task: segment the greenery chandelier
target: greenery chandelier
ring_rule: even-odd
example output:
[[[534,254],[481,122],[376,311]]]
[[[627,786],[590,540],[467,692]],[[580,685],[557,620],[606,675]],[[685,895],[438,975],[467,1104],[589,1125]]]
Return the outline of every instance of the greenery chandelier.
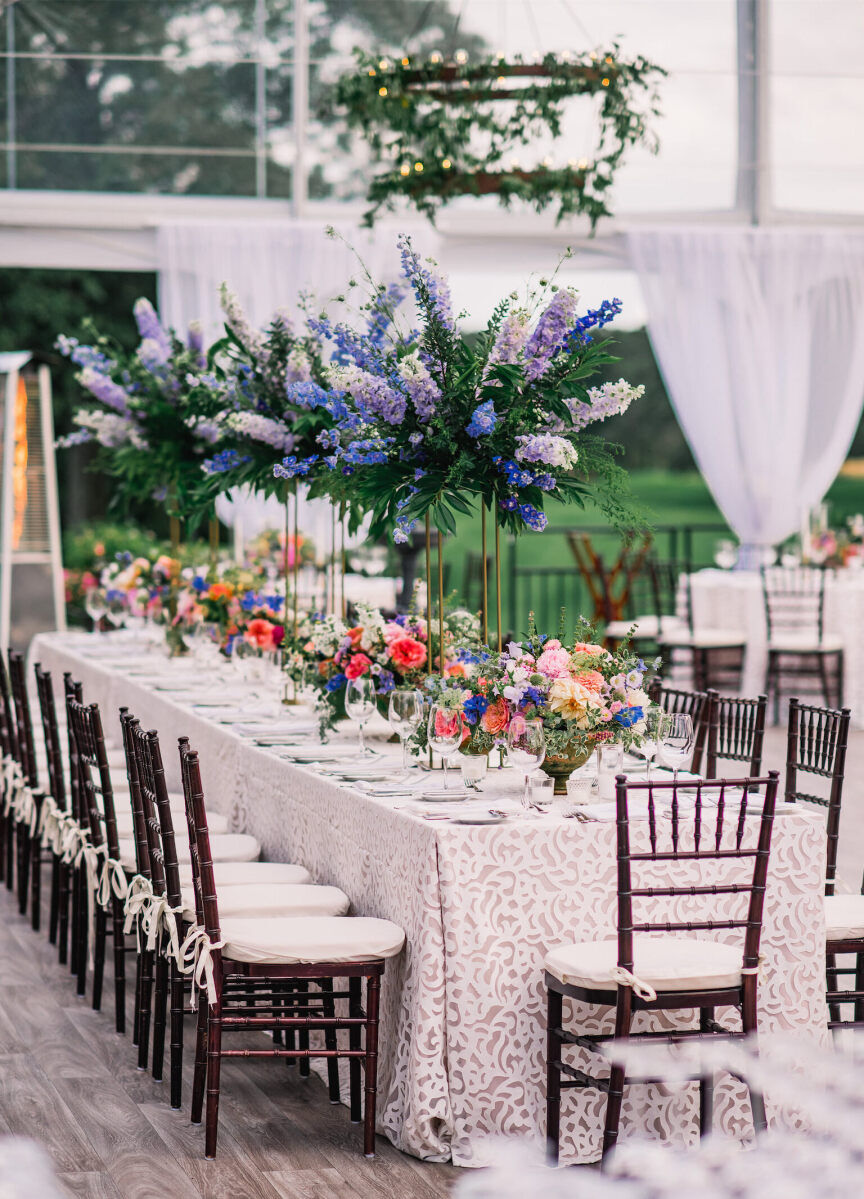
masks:
[[[609,50],[582,55],[550,53],[533,62],[497,55],[470,61],[466,51],[457,51],[451,60],[434,51],[425,61],[379,57],[355,49],[356,67],[337,82],[337,99],[346,114],[349,127],[360,131],[372,150],[375,172],[368,183],[366,224],[371,225],[382,209],[392,211],[401,197],[434,222],[438,210],[458,195],[497,195],[505,208],[517,197],[539,211],[557,201],[557,220],[575,214],[586,214],[593,229],[599,218],[610,214],[606,196],[627,147],[641,143],[656,153],[658,141],[648,128],[649,118],[659,115],[656,85],[667,72],[642,57],[622,60],[616,43]],[[523,167],[513,152],[545,136],[561,138],[565,101],[576,96],[600,97],[597,144],[593,159],[573,159],[558,167],[548,157],[536,166]]]

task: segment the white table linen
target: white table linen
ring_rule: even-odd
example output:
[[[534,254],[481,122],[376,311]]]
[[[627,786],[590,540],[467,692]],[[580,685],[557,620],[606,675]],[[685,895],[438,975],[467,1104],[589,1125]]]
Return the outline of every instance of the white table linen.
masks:
[[[252,833],[262,842],[265,857],[303,863],[317,882],[338,885],[350,895],[354,914],[392,919],[407,933],[405,952],[387,965],[383,986],[378,1129],[399,1148],[421,1158],[477,1167],[492,1156],[484,1140],[491,1135],[540,1137],[545,1121],[545,994],[542,965],[546,953],[561,943],[615,935],[615,824],[527,814],[491,827],[470,827],[425,818],[402,797],[375,797],[289,762],[178,698],[177,692],[156,692],[115,665],[86,656],[88,644],[67,634],[47,634],[35,639],[30,657],[51,671],[58,687],[65,669],[82,681],[86,700],[100,702],[108,731],[117,735],[117,707],[125,703],[145,726],[159,729],[170,783],[176,785],[180,768],[172,738],[185,733],[200,752],[206,803],[229,817],[232,828]],[[762,943],[766,960],[760,990],[760,1027],[795,1030],[817,1039],[825,1037],[823,890],[825,839],[821,815],[803,810],[776,820]],[[585,1162],[598,1159],[606,1096],[594,1090],[568,1093],[562,1108],[562,1162]],[[656,1136],[680,1135],[682,1117],[695,1121],[695,1105],[655,1087],[629,1088],[624,1111],[624,1136],[636,1126]],[[748,1135],[750,1128],[749,1102],[742,1087],[727,1078],[717,1089],[717,1125],[730,1135]],[[494,808],[512,802],[521,782],[515,771],[491,772],[482,803]],[[584,1031],[598,1031],[598,1018],[585,1014]],[[166,674],[183,667],[160,660]]]

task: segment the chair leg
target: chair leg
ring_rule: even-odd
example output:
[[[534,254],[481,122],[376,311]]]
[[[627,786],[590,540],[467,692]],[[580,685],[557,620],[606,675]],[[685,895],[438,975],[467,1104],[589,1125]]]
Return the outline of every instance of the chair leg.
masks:
[[[299,1077],[310,1078],[311,1066],[310,1058],[308,1056],[299,1058],[298,1067]],[[308,1029],[301,1029],[298,1034],[298,1049],[308,1051],[310,1046]],[[307,981],[303,980],[296,983],[296,987],[301,997],[308,996],[309,986]]]
[[[172,962],[170,988],[171,996],[170,1021],[170,1105],[173,1110],[181,1109],[184,1002],[184,978],[177,968],[176,963]]]
[[[744,977],[742,1012],[742,1027],[745,1034],[755,1037],[757,1029],[757,984],[755,976],[749,975]],[[762,1095],[751,1086],[749,1088],[754,1128],[756,1132],[767,1131],[767,1120],[764,1099]]]
[[[138,1070],[146,1070],[148,1061],[152,1003],[153,971],[153,952],[144,948],[141,953],[141,971],[140,986],[138,1044]]]
[[[547,1006],[547,1076],[546,1099],[546,1161],[549,1166],[557,1166],[559,1159],[560,1131],[561,1077],[558,1063],[561,1059],[562,1043],[556,1032],[562,1026],[563,1016],[563,995],[553,990],[549,990]]]
[[[221,994],[214,1005],[210,1006],[207,1021],[206,1123],[205,1136],[205,1159],[215,1159],[218,1129],[218,1117],[220,1089],[222,1023],[221,1018]]]
[[[18,859],[18,876],[17,883],[19,912],[21,916],[26,915],[29,886],[31,859],[31,840],[28,829],[23,823],[17,823],[16,828],[16,836]]]
[[[624,1067],[613,1063],[610,1071],[609,1088],[602,1151],[603,1159],[613,1149],[618,1140],[624,1086],[626,1080]],[[629,1037],[632,1005],[632,990],[628,987],[619,987],[615,1023],[615,1039],[625,1039]]]
[[[155,1081],[163,1081],[164,1048],[167,1012],[168,988],[168,960],[160,950],[161,946],[157,950],[155,961],[155,991],[153,1025],[152,1076]]]
[[[700,1131],[700,1138],[711,1134],[713,1126],[714,1092],[714,1078],[712,1072],[702,1076],[699,1083],[700,1093],[699,1125]],[[702,1008],[699,1013],[700,1019],[700,1031],[706,1034],[710,1032],[709,1022],[714,1019],[714,1008]]]
[[[60,965],[67,965],[69,954],[69,938],[70,934],[69,923],[71,895],[71,875],[69,867],[61,861],[59,865],[58,904],[58,961]]]
[[[49,912],[49,943],[56,946],[58,942],[60,893],[60,861],[56,855],[52,855],[51,866],[51,878]]]
[[[120,900],[113,896],[112,903],[113,937],[114,972],[115,1014],[115,1028],[118,1034],[125,1035],[126,1021],[126,962],[123,909]]]
[[[31,926],[33,931],[40,932],[41,924],[41,877],[42,865],[41,844],[39,834],[35,834],[31,839],[31,875],[30,879],[31,889]]]
[[[199,995],[198,1003],[195,1058],[190,1118],[192,1124],[200,1125],[202,1120],[202,1112],[204,1099],[207,1068],[207,1057],[208,1035],[207,1029],[208,1011],[206,996]]]
[[[12,891],[14,882],[14,855],[15,851],[14,818],[10,815],[4,820],[5,832],[5,881],[7,890]]]
[[[101,905],[96,905],[93,977],[93,989],[92,1008],[97,1011],[101,1010],[101,1006],[104,972],[105,953],[107,934],[107,914]]]
[[[139,1045],[140,1035],[141,993],[142,955],[140,949],[136,953],[136,971],[133,1014],[132,1043],[135,1048]]]
[[[856,955],[856,963],[855,986],[856,991],[860,991],[864,990],[864,954],[860,953]],[[854,1006],[854,1018],[856,1022],[864,1020],[864,1001],[860,1000],[856,1000]]]
[[[340,1104],[340,1087],[338,1059],[335,1057],[327,1058],[328,1087],[330,1104]],[[328,994],[332,995],[333,989],[333,979],[320,979],[319,985],[324,997],[322,1001],[322,1008],[325,1016],[331,1018],[335,1017],[335,1003],[332,998],[328,999]],[[326,1050],[335,1051],[338,1046],[336,1028],[325,1029],[324,1037]]]
[[[360,1077],[360,1058],[351,1057],[349,1061],[350,1115],[351,1123],[361,1123]],[[359,978],[353,976],[349,981],[349,1016],[354,1017],[363,1017],[361,998],[361,982]],[[361,1032],[359,1026],[351,1026],[349,1030],[349,1049],[356,1050],[361,1049]]]
[[[365,1082],[364,1125],[364,1156],[368,1159],[375,1158],[375,1138],[376,1116],[379,1010],[380,1000],[380,975],[374,974],[367,978]]]

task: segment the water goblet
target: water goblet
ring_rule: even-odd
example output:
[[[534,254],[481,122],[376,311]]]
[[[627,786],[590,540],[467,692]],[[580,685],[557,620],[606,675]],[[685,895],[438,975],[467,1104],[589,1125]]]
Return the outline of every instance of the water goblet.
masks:
[[[663,714],[660,721],[658,735],[658,759],[663,765],[673,770],[673,779],[676,784],[679,770],[692,759],[694,744],[694,730],[691,716],[687,713]]]
[[[660,725],[663,715],[662,709],[655,707],[650,707],[644,715],[644,728],[640,745],[633,747],[633,751],[645,759],[647,767],[646,774],[646,781],[651,782],[651,770],[652,762],[658,751],[658,738]]]
[[[433,703],[428,718],[428,744],[442,759],[444,774],[444,788],[448,790],[448,760],[458,749],[462,742],[464,726],[462,713],[460,709]]]
[[[408,740],[416,732],[423,720],[423,695],[418,691],[413,689],[405,691],[395,690],[391,692],[388,705],[388,720],[393,731],[399,736],[402,748],[402,771],[409,771]]]
[[[367,750],[364,740],[364,725],[369,720],[376,710],[376,693],[374,680],[368,676],[361,676],[348,682],[345,695],[345,709],[348,716],[358,727],[359,754],[361,758],[371,755],[371,751]]]
[[[522,805],[527,808],[531,806],[529,790],[531,774],[542,766],[546,753],[545,733],[542,720],[538,718],[528,719],[518,713],[511,718],[507,736],[508,758],[517,766],[521,766],[525,775],[525,782],[522,800]]]
[[[93,636],[98,636],[100,632],[100,624],[103,617],[107,614],[108,608],[104,591],[97,586],[87,591],[85,597],[85,610],[93,623]]]

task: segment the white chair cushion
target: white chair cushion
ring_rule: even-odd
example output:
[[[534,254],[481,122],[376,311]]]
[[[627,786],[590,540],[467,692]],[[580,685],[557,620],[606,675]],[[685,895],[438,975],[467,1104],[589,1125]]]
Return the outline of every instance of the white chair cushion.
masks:
[[[691,634],[685,628],[680,635],[674,635],[666,643],[664,634],[664,642],[670,648],[715,648],[719,649],[744,647],[746,640],[746,636],[739,631],[709,628],[698,630]]]
[[[220,921],[224,956],[233,960],[261,964],[285,964],[331,962],[347,963],[394,956],[401,951],[405,938],[403,930],[390,921],[364,917],[335,918],[331,917],[290,917],[253,919],[231,918]]]
[[[220,862],[214,863],[215,884],[220,893],[220,902],[222,889],[228,887],[264,884],[268,885],[291,884],[302,885],[311,883],[311,876],[304,866],[286,863],[253,861],[255,862]],[[191,864],[180,862],[180,885],[191,893],[192,881]]]
[[[741,984],[742,948],[714,941],[688,937],[639,935],[634,937],[634,976],[658,991],[680,991],[717,989],[736,986]],[[614,975],[618,960],[617,938],[599,941],[572,944],[553,949],[545,958],[545,970],[564,984],[596,990],[614,990],[617,986]]]
[[[842,894],[825,897],[826,939],[830,941],[858,938],[864,939],[864,896]]]
[[[254,837],[244,834],[224,834],[210,837],[210,844],[213,862],[254,862],[260,855],[260,845]],[[120,843],[120,858],[124,869],[134,871],[136,867],[136,862],[134,841],[130,839],[122,839]],[[188,841],[175,834],[178,863],[189,863],[191,859]]]
[[[771,639],[768,644],[769,649],[776,652],[791,653],[802,653],[823,651],[832,652],[842,651],[844,647],[843,639],[835,636],[824,636],[820,642],[815,636],[790,634],[786,634]]]
[[[659,636],[675,636],[679,633],[686,634],[688,630],[685,622],[679,618],[671,615],[661,617],[652,614],[639,616],[631,621],[624,620],[611,622],[606,625],[605,630],[606,636],[612,639],[623,638],[634,624],[638,627],[634,631],[634,638],[646,638],[655,639]]]
[[[341,917],[347,915],[350,905],[349,897],[337,887],[296,884],[281,885],[261,884],[228,887],[218,895],[219,919],[286,916],[297,917]],[[183,889],[184,910],[183,918],[192,924],[196,919],[194,892],[189,889]]]

